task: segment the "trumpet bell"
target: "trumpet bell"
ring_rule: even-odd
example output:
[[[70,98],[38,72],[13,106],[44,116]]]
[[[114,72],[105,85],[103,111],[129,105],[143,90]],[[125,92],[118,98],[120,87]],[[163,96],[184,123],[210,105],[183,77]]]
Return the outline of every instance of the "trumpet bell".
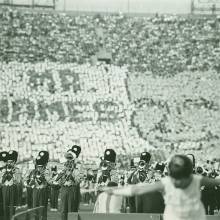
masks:
[[[146,164],[146,162],[142,160],[141,160],[138,165],[139,169],[144,169],[144,168]]]

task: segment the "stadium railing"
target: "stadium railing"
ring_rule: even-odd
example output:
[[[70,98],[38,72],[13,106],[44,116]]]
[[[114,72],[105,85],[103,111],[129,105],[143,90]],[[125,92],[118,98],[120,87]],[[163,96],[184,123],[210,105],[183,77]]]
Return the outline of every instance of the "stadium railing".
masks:
[[[35,219],[42,220],[43,216],[43,211],[44,207],[43,206],[39,206],[41,207],[38,207],[26,210],[16,214],[13,216],[12,216],[11,220],[33,220]]]

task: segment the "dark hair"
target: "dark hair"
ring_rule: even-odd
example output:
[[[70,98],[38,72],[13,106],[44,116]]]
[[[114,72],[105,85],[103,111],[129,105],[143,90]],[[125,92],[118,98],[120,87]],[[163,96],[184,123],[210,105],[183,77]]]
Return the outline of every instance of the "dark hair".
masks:
[[[171,160],[168,166],[169,172],[169,176],[170,176],[176,179],[187,178],[193,173],[193,166],[192,162],[187,156],[183,155],[175,155]]]
[[[187,157],[191,159],[193,167],[194,169],[195,167],[195,156],[192,154],[187,154]]]

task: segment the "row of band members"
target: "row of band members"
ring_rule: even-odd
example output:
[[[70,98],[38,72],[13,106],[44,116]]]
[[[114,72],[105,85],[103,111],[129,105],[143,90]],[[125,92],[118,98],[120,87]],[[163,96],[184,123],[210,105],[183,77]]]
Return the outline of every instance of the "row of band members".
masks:
[[[158,192],[136,197],[125,198],[121,197],[111,197],[111,203],[106,207],[107,194],[101,192],[101,188],[105,186],[115,186],[129,184],[136,184],[142,182],[146,182],[150,183],[161,179],[166,173],[166,165],[162,163],[156,163],[155,167],[150,166],[151,153],[145,152],[141,153],[139,162],[137,168],[132,162],[128,175],[119,175],[116,166],[116,152],[112,149],[106,149],[100,164],[100,168],[96,174],[90,169],[82,180],[80,174],[80,170],[76,169],[76,161],[81,151],[81,146],[75,145],[65,153],[66,162],[62,171],[58,172],[57,167],[52,167],[50,171],[47,166],[49,159],[49,153],[41,150],[35,160],[35,169],[27,172],[26,178],[22,178],[21,172],[16,166],[18,156],[18,152],[14,151],[5,152],[7,151],[0,152],[0,214],[4,220],[9,220],[15,213],[16,209],[21,203],[23,188],[26,187],[26,199],[27,207],[30,208],[41,206],[45,206],[41,214],[44,220],[47,219],[48,198],[50,198],[50,207],[52,211],[57,211],[58,207],[58,196],[61,200],[59,209],[60,209],[62,220],[66,220],[69,212],[78,212],[80,201],[90,201],[95,202],[94,212],[115,212],[113,213],[128,212],[129,206],[129,212],[148,213],[163,213],[164,209],[164,203],[162,195]],[[220,188],[212,188],[202,189],[202,200],[205,206],[207,214],[214,214],[215,209],[220,209]],[[208,171],[200,167],[195,168],[195,157],[191,154],[188,155],[192,161],[196,172],[214,178],[219,174],[215,169]],[[38,214],[35,219],[38,220]],[[99,194],[99,199],[96,199]]]

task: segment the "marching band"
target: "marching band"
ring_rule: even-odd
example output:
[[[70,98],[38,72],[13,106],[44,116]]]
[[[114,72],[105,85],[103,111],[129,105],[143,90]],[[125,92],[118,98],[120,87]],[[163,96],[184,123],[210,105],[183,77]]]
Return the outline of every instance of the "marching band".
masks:
[[[117,157],[116,152],[112,149],[106,149],[100,163],[99,168],[96,173],[91,168],[87,169],[86,173],[83,177],[81,171],[78,167],[79,162],[78,158],[81,152],[81,146],[74,145],[63,154],[66,160],[61,171],[59,171],[57,166],[48,167],[49,157],[48,151],[40,151],[34,161],[34,168],[27,173],[25,179],[22,175],[20,170],[16,165],[18,158],[18,152],[13,150],[8,152],[4,151],[0,153],[0,218],[6,220],[10,220],[15,213],[16,209],[21,205],[22,193],[26,191],[26,202],[28,210],[35,207],[43,206],[44,208],[41,214],[44,220],[47,220],[47,215],[48,201],[50,201],[50,211],[61,211],[62,220],[67,220],[68,212],[78,212],[80,201],[85,200],[89,203],[95,203],[94,212],[104,212],[108,209],[108,212],[128,212],[127,208],[129,207],[129,212],[141,212],[162,213],[164,209],[164,202],[161,193],[148,194],[148,196],[142,196],[125,198],[117,197],[112,197],[112,202],[109,202],[109,196],[103,192],[103,188],[114,186],[123,186],[127,184],[152,183],[161,179],[166,173],[166,168],[165,163],[151,163],[151,154],[148,152],[141,152],[138,163],[135,167],[133,159],[131,162],[130,173],[126,172],[120,173],[116,165],[116,161]],[[195,174],[199,169],[195,167],[195,159],[193,155],[188,155],[194,165]],[[34,220],[38,220],[37,212]],[[60,198],[60,202],[58,206],[58,198]]]

